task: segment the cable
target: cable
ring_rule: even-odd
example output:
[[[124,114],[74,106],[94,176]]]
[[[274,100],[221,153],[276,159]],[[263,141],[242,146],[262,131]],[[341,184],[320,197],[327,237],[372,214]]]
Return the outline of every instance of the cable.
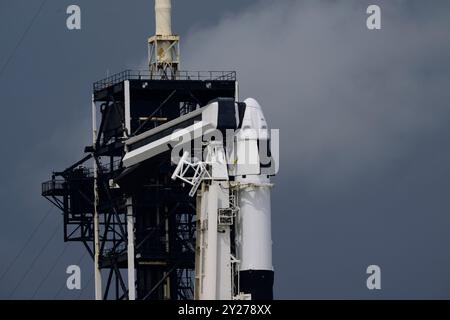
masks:
[[[53,207],[51,207],[47,212],[45,216],[44,216],[28,238],[26,242],[19,252],[18,253],[13,259],[6,269],[2,274],[0,278],[0,282],[1,282],[12,267],[17,261],[18,259],[23,253],[29,244],[48,216],[49,216],[53,209]]]
[[[93,273],[92,272],[91,276],[86,284],[80,292],[77,297],[76,300],[80,300],[81,296],[86,288],[90,284],[93,279],[95,274]]]
[[[53,233],[39,252],[35,257],[25,273],[22,277],[18,284],[16,285],[14,289],[11,293],[8,298],[11,299],[11,298],[22,283],[25,280],[29,273],[33,268],[35,264],[39,258],[48,246],[49,245],[51,241],[57,233],[59,231],[60,225],[58,224],[55,229]]]
[[[52,274],[57,264],[62,257],[66,251],[68,247],[68,243],[65,243],[64,249],[62,251],[56,260],[53,264],[53,266],[48,272],[46,275],[41,281],[38,286],[35,290],[31,298],[32,301],[41,287],[46,281],[50,275],[51,274]]]
[[[2,67],[0,71],[0,77],[1,77],[14,56],[21,45],[23,41],[26,37],[31,28],[42,10],[47,0],[43,0],[37,11],[33,17],[32,18],[29,24],[22,35],[15,47],[3,66]]]

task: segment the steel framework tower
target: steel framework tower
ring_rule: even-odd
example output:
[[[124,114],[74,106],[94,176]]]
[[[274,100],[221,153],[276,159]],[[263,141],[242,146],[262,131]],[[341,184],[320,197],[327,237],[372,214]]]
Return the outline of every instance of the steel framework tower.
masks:
[[[169,151],[128,170],[123,166],[122,159],[127,151],[125,141],[204,106],[210,101],[219,97],[237,99],[237,85],[235,72],[210,71],[206,72],[191,72],[179,71],[179,37],[172,34],[170,16],[170,0],[155,0],[156,36],[149,38],[149,71],[125,71],[94,83],[92,98],[93,143],[85,148],[85,157],[63,171],[53,173],[52,180],[42,183],[42,194],[62,211],[64,220],[64,241],[82,242],[94,260],[96,299],[194,299],[196,227],[196,199],[188,196],[188,189],[171,179],[172,171]]]
[[[100,114],[99,125],[95,135],[95,143],[85,148],[86,156],[62,172],[54,172],[51,180],[42,184],[42,195],[63,211],[64,223],[64,241],[80,241],[97,261],[99,270],[108,270],[103,286],[97,282],[97,289],[102,288],[101,298],[111,298],[111,289],[115,290],[115,299],[127,299],[130,285],[134,288],[133,283],[127,285],[122,270],[128,269],[131,237],[134,249],[131,258],[136,270],[136,299],[183,299],[193,298],[194,264],[195,260],[196,202],[180,184],[170,179],[173,169],[168,152],[131,170],[125,170],[121,162],[125,149],[124,139],[174,119],[192,109],[204,106],[210,101],[218,97],[236,98],[235,72],[179,72],[177,80],[157,79],[149,72],[126,71],[94,84],[93,109],[95,115]],[[90,160],[94,169],[88,168]],[[98,232],[98,238],[95,242],[96,228]],[[120,188],[115,184],[120,180]]]

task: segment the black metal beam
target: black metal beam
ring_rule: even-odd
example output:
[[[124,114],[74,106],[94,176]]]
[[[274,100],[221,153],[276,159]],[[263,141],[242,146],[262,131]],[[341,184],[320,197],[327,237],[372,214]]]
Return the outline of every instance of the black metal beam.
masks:
[[[175,263],[169,270],[154,286],[143,298],[142,300],[148,300],[149,298],[163,283],[171,274],[176,268],[177,265]]]
[[[175,88],[169,95],[152,113],[135,131],[133,134],[133,136],[138,134],[140,131],[157,113],[158,112],[169,102],[172,97],[176,94],[177,90]]]

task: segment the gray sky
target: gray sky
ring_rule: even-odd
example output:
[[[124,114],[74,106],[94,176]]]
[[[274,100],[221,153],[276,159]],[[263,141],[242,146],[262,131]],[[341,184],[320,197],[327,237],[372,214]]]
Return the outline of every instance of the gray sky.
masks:
[[[273,195],[273,231],[276,298],[450,298],[450,198],[447,194],[450,189],[450,57],[450,3],[446,1],[274,1],[240,1],[174,0],[174,30],[182,36],[183,69],[238,70],[242,100],[249,96],[260,100],[270,127],[281,129],[281,168]],[[51,170],[65,168],[81,157],[83,147],[90,142],[90,96],[92,83],[107,74],[142,65],[146,54],[146,39],[153,31],[152,0],[118,1],[47,1],[29,30],[25,33],[41,1],[0,0],[0,69],[0,102],[5,113],[1,132],[2,162],[0,191],[2,222],[0,226],[0,276],[51,207],[40,195],[40,183],[48,178]],[[62,218],[55,208],[12,269],[0,282],[0,298],[31,298],[38,287],[35,298],[78,298],[79,292],[71,293],[63,289],[66,265],[78,263],[84,252],[82,245],[62,243]],[[382,31],[368,31],[365,25],[368,3],[382,5]],[[74,2],[82,8],[82,31],[67,31],[65,8]],[[380,265],[382,272],[382,291],[367,291],[365,269],[370,264]],[[84,256],[82,281],[85,286],[93,274],[89,257]],[[27,271],[42,247],[59,225],[59,231],[36,261],[32,270]],[[92,281],[80,295],[84,298],[92,297]],[[50,268],[52,272],[44,284],[39,286]]]

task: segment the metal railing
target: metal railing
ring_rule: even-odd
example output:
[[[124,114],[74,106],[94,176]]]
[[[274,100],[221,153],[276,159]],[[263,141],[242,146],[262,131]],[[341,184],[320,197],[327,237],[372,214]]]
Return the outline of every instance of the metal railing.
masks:
[[[94,83],[94,91],[99,91],[127,80],[185,80],[218,81],[224,80],[225,81],[236,81],[236,71],[177,71],[173,79],[160,74],[155,74],[149,71],[143,70],[125,70],[125,71],[118,73],[101,80]]]
[[[60,179],[53,179],[42,183],[42,193],[43,195],[65,190],[67,185],[71,180],[88,179],[92,179],[94,176],[94,168],[79,167],[72,169],[71,173],[67,177],[68,180]],[[113,166],[111,169],[110,164],[106,164],[102,163],[101,166],[101,172],[104,174],[109,174],[115,171],[120,169],[121,159],[117,159],[113,162]]]
[[[50,192],[56,191],[60,191],[65,189],[65,181],[63,180],[52,180],[42,183],[42,194],[47,194]]]

